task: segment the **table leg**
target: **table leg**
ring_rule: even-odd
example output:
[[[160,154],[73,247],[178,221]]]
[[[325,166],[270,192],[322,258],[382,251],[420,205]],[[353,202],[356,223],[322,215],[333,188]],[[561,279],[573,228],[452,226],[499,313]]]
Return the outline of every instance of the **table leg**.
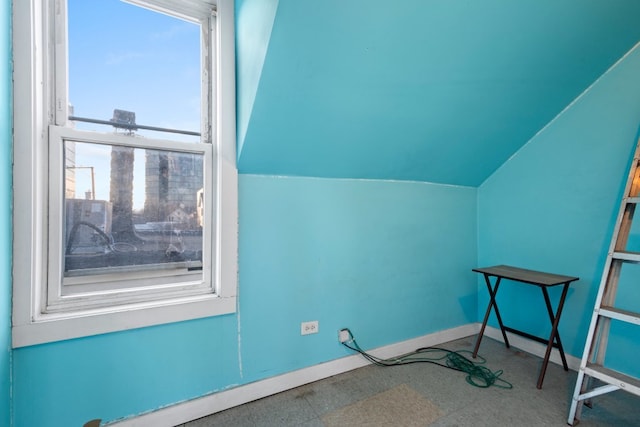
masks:
[[[549,360],[551,351],[553,347],[553,343],[558,333],[557,331],[560,318],[569,286],[569,282],[564,284],[563,289],[553,321],[551,334],[549,339],[537,385],[537,389],[541,389],[544,377]],[[546,291],[544,287],[542,291]]]
[[[477,339],[472,357],[476,358],[480,345],[492,307],[493,307],[507,348],[510,347],[506,334],[495,298],[502,278],[498,277],[496,280],[495,286],[492,288],[489,276],[490,275],[484,274],[485,282],[489,292],[490,297],[490,301],[485,314],[482,326]]]
[[[542,289],[547,309],[552,326],[557,315],[553,311],[548,293],[546,288],[542,286],[541,290]],[[557,345],[562,361],[563,365],[565,371],[568,371],[568,366],[563,348],[560,337],[559,332],[556,331],[555,341]],[[564,285],[568,287],[568,284]]]

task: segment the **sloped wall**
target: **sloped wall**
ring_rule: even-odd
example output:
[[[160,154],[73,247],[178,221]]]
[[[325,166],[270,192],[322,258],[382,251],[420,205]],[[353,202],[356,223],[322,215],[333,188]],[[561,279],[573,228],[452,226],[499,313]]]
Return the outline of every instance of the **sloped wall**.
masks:
[[[592,310],[631,158],[639,133],[640,117],[640,49],[637,45],[633,50],[489,178],[479,187],[479,264],[484,265],[507,264],[580,277],[580,281],[572,285],[560,325],[560,332],[565,350],[576,357],[581,357]],[[500,288],[499,303],[504,323],[544,336],[550,332],[541,292],[533,287],[504,284]],[[638,369],[628,364],[633,342],[640,343],[640,330],[636,329],[632,336],[625,332],[608,355],[608,362],[622,369]],[[483,314],[488,300],[485,286],[482,282],[479,286],[479,308]],[[640,302],[640,288],[636,288],[626,296]]]
[[[237,73],[237,130],[238,157],[242,150],[247,128],[260,78],[264,61],[268,47],[274,20],[279,0],[235,0],[235,11],[237,24],[236,29]]]
[[[261,34],[272,18],[270,10],[242,30],[262,47],[268,42],[267,56],[247,57],[239,34],[238,64],[259,62],[260,67],[252,67],[247,71],[259,73],[259,84],[247,86],[253,96],[239,99],[240,117],[239,173],[272,175],[409,180],[473,186],[478,186],[536,133],[640,40],[640,28],[637,24],[640,8],[638,0],[617,0],[614,7],[604,0],[496,0],[468,1],[418,0],[336,0],[314,1],[280,0],[268,40]],[[272,1],[261,1],[266,9]]]

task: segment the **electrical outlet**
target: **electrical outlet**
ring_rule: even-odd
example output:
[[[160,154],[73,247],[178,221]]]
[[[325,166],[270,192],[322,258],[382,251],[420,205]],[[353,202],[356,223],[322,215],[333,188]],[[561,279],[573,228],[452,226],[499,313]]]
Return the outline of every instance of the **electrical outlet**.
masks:
[[[351,339],[349,330],[345,328],[346,329],[343,329],[339,330],[339,341],[340,343],[344,343],[350,340]]]
[[[312,321],[304,322],[301,323],[301,335],[305,335],[318,333],[319,329],[319,324],[317,320],[316,321]]]

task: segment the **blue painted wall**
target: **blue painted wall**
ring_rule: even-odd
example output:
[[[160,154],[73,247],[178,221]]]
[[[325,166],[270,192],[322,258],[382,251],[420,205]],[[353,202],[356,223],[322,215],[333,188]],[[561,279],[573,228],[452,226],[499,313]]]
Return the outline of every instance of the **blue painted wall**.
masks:
[[[243,359],[270,347],[269,356],[246,364],[245,373],[252,379],[264,374],[275,374],[344,355],[336,341],[336,331],[343,327],[351,327],[361,343],[374,347],[465,324],[476,319],[475,279],[469,271],[476,261],[476,189],[415,183],[242,176],[240,207],[240,313],[242,320]],[[300,321],[320,320],[320,334],[297,341]],[[299,346],[294,352],[291,342]]]
[[[237,134],[238,154],[242,151],[247,128],[251,114],[256,93],[269,43],[274,20],[279,0],[236,0],[235,5],[235,14],[237,23],[236,32],[237,72]]]
[[[0,62],[0,226],[1,233],[0,240],[0,292],[0,426],[10,426],[11,406],[10,402],[11,390],[11,256],[11,170],[12,145],[11,134],[11,104],[9,100],[11,96],[11,74],[10,49],[10,1],[1,1],[0,6],[0,58],[6,59]]]
[[[109,420],[140,413],[216,391],[345,356],[349,354],[337,342],[337,329],[350,326],[363,347],[375,347],[474,322],[477,309],[475,276],[470,271],[476,262],[476,189],[423,183],[292,178],[240,175],[239,314],[17,349],[14,353],[15,365],[14,403],[16,427],[78,425],[94,417]],[[316,335],[300,336],[300,322],[318,319],[320,332]]]
[[[636,0],[615,0],[615,8],[606,0],[493,0],[471,1],[430,0],[332,0],[316,1],[280,0],[247,125],[241,129],[243,146],[239,154],[239,172],[258,174],[408,180],[477,186],[640,40],[640,3]]]
[[[511,264],[563,274],[579,276],[581,280],[572,286],[560,326],[564,347],[572,355],[581,357],[592,310],[628,169],[640,126],[640,48],[636,48],[627,57],[595,83],[588,91],[551,123],[479,187],[479,261],[481,265]],[[501,305],[501,313],[506,322],[544,336],[550,329],[545,316],[535,322],[545,310],[539,289],[515,284],[501,286],[499,299],[507,302]],[[609,365],[628,371],[639,368],[628,356],[639,351],[640,333],[637,328],[631,336],[628,331],[619,334],[608,356]],[[479,306],[483,312],[488,301],[484,283],[480,285]],[[621,299],[640,301],[640,289],[636,286]]]
[[[41,426],[61,427],[82,425],[90,419],[101,418],[105,421],[140,413],[215,391],[240,382],[237,353],[236,320],[233,315],[193,321],[23,348],[14,350],[14,405],[16,427]]]

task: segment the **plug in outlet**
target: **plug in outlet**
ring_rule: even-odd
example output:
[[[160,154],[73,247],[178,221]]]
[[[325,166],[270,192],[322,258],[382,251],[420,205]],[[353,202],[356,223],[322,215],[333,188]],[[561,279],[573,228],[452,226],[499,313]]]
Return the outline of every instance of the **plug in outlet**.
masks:
[[[305,335],[318,333],[319,329],[319,324],[317,320],[316,321],[312,321],[304,322],[301,323],[301,335]]]
[[[344,343],[350,340],[351,339],[351,335],[349,330],[346,328],[339,330],[339,341],[340,343]]]

